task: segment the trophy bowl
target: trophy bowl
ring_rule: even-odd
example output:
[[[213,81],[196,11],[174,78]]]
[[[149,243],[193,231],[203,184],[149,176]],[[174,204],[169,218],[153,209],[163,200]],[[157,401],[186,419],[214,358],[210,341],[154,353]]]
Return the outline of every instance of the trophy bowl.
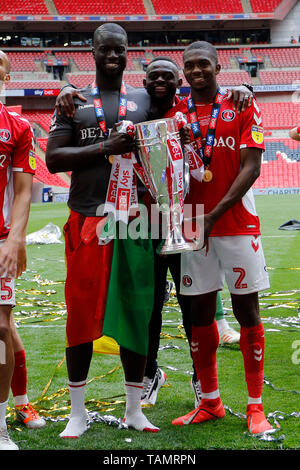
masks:
[[[143,169],[144,178],[148,181],[143,181],[164,217],[162,222],[166,221],[165,241],[160,251],[160,254],[175,254],[193,250],[192,245],[186,241],[182,233],[182,214],[180,202],[180,193],[176,179],[172,177],[172,184],[170,187],[170,169],[172,164],[168,149],[168,138],[176,139],[178,145],[180,146],[180,141],[178,127],[176,118],[164,118],[140,123],[135,125],[138,156]],[[189,179],[189,171],[182,152],[182,159],[176,162],[176,166],[181,165],[180,169],[183,180],[184,189],[183,194],[183,200],[187,190]]]

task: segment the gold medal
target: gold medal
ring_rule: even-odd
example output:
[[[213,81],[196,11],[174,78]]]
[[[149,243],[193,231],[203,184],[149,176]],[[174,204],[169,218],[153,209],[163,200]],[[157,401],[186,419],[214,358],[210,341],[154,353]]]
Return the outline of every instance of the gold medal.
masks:
[[[113,164],[114,159],[114,155],[110,155],[108,159],[111,164]]]
[[[207,168],[204,172],[203,177],[203,181],[205,182],[209,182],[211,181],[213,177],[213,173],[209,170]]]

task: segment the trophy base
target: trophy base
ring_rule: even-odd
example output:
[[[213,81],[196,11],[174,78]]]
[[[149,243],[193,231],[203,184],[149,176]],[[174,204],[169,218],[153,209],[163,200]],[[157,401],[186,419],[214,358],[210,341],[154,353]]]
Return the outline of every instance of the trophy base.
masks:
[[[192,251],[194,251],[192,245],[186,244],[185,242],[185,244],[173,246],[163,246],[159,254],[162,255],[167,255],[184,253]]]

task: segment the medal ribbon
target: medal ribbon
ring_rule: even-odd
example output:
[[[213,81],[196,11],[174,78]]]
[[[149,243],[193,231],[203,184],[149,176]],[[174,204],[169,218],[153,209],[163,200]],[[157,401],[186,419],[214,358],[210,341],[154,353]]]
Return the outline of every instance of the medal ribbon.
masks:
[[[114,160],[112,165],[104,209],[107,212],[114,212],[115,216],[115,221],[121,220],[127,224],[128,223],[130,207],[134,206],[138,203],[137,192],[137,186],[136,177],[133,171],[133,156],[130,152],[129,154],[119,155],[114,156]],[[106,124],[104,112],[98,88],[94,80],[91,92],[93,99],[94,107],[98,125],[101,129],[105,139],[110,135]],[[125,120],[127,112],[127,92],[125,84],[122,82],[120,93],[120,98],[118,114],[118,122]]]
[[[106,124],[105,117],[99,90],[97,86],[95,80],[92,84],[91,95],[92,93],[96,117],[97,119],[98,125],[101,129],[105,138],[107,138],[109,134]],[[127,94],[126,85],[122,82],[120,93],[120,100],[118,114],[118,118],[117,122],[123,121],[126,117],[127,109]]]
[[[210,120],[206,137],[205,142],[205,146],[203,147],[202,135],[200,125],[197,114],[195,105],[193,100],[191,96],[189,96],[187,104],[188,104],[188,110],[190,118],[191,126],[195,141],[197,149],[197,153],[200,157],[204,165],[207,167],[211,162],[213,150],[216,128],[221,106],[225,92],[224,94],[219,87],[212,108]]]

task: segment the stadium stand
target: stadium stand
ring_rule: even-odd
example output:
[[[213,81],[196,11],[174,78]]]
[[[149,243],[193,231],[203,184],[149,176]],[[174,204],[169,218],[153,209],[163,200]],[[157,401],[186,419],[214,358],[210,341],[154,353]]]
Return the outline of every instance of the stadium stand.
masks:
[[[218,81],[221,86],[235,85],[239,85],[244,82],[251,83],[251,78],[247,71],[238,71],[236,72],[222,72],[219,74]],[[67,78],[68,82],[78,87],[82,87],[86,86],[92,82],[94,75],[92,74],[67,74]],[[124,79],[125,83],[134,87],[143,87],[143,83],[144,73],[124,73]],[[183,76],[183,86],[189,86],[185,80]]]
[[[259,73],[259,77],[262,85],[263,84],[291,84],[297,82],[297,80],[299,84],[300,78],[300,70],[284,70],[276,71],[276,73],[270,70],[262,70]]]
[[[276,141],[272,149],[272,144],[267,142],[266,145],[266,151],[264,154],[264,160],[266,163],[261,165],[261,172],[260,176],[256,181],[253,187],[256,189],[265,188],[293,188],[300,187],[300,160],[292,160],[292,163],[288,156],[290,154],[289,149],[283,142]],[[268,151],[272,157],[268,159]],[[300,145],[298,148],[298,155],[300,150]],[[281,154],[281,148],[284,148]],[[288,154],[284,152],[287,150]]]
[[[250,33],[252,26],[249,21],[249,39],[244,35],[245,42],[240,42],[238,35],[239,24],[236,22],[237,27],[215,40],[222,69],[218,77],[219,84],[223,86],[238,85],[244,82],[260,85],[257,97],[262,114],[265,131],[266,144],[261,175],[253,187],[260,188],[281,186],[300,187],[300,144],[287,138],[288,132],[299,120],[299,105],[290,98],[294,88],[288,86],[300,82],[300,44],[292,45],[290,32],[286,33],[285,42],[275,41],[273,45],[262,38],[255,41]],[[205,0],[174,0],[171,5],[167,0],[139,0],[132,2],[125,0],[110,2],[103,0],[88,0],[84,2],[77,0],[39,0],[35,2],[27,0],[13,0],[9,3],[0,0],[0,14],[49,15],[83,15],[87,22],[87,15],[133,15],[166,15],[204,14],[208,15],[256,13],[260,14],[274,12],[280,4],[280,0]],[[68,81],[78,87],[82,87],[92,82],[94,78],[95,65],[87,39],[81,36],[81,28],[77,31],[75,26],[69,28],[67,20],[61,27],[60,34],[68,30],[70,44],[77,41],[76,35],[79,31],[78,43],[85,48],[63,48],[64,40],[57,39],[56,45],[48,49],[31,49],[21,48],[8,51],[14,76],[7,89],[11,91],[18,90],[15,96],[20,96],[19,90],[32,89],[57,90]],[[133,49],[129,49],[126,73],[124,77],[125,83],[138,87],[143,87],[144,67],[152,58],[159,56],[167,56],[173,59],[182,71],[183,65],[182,56],[183,46],[189,39],[181,34],[186,24],[179,19],[169,28],[167,21],[162,28],[153,24],[148,32],[144,23],[139,27],[135,25],[138,35],[132,37],[131,44],[135,45]],[[39,99],[34,106],[34,97],[24,98],[26,103],[21,114],[32,123],[37,135],[37,151],[42,162],[38,162],[39,171],[38,178],[46,184],[53,186],[57,184],[45,170],[44,158],[51,119],[53,112],[55,92],[46,106],[52,109],[44,109],[43,95],[38,93]],[[55,59],[66,60],[62,81],[54,79],[54,69]],[[278,92],[263,90],[264,85],[285,85],[284,89],[289,91]],[[170,32],[169,42],[155,38],[155,30]],[[218,27],[218,20],[215,25],[205,38],[213,37]],[[256,72],[249,66],[256,61],[260,63]],[[133,23],[126,19],[125,26],[131,31]],[[180,32],[178,39],[173,33],[173,27]],[[188,89],[188,85],[183,78],[184,94]],[[93,31],[94,25],[90,25],[89,34]],[[69,183],[60,181],[59,186]],[[25,38],[33,36],[26,32]],[[247,71],[247,67],[251,71],[252,77]],[[117,16],[114,21],[120,22]],[[199,22],[199,33],[202,26]],[[299,39],[294,30],[294,36]]]
[[[270,12],[275,10],[281,2],[281,0],[251,0],[251,4],[253,12],[259,13],[260,12]]]
[[[53,110],[23,110],[22,115],[23,116],[31,123],[35,123],[39,125],[42,129],[48,133],[50,125],[53,112]]]
[[[9,82],[6,86],[7,89],[56,89],[60,89],[61,87],[61,83],[59,80],[47,81],[33,81],[25,80],[27,81],[22,81],[18,82],[18,81]]]
[[[298,120],[300,113],[300,103],[286,102],[259,102],[259,106],[263,117],[263,125],[266,130],[270,129],[274,130],[279,129],[291,129]]]
[[[27,14],[31,15],[44,14],[49,14],[48,10],[44,1],[42,0],[33,0],[35,1],[27,0],[12,0],[8,2],[5,0],[0,0],[0,9],[1,13],[8,14]]]
[[[253,48],[251,50],[252,55],[261,55],[265,57],[269,58],[272,67],[283,67],[287,68],[292,67],[299,67],[300,61],[300,48],[296,47],[289,48],[285,47],[286,48],[263,48],[265,49]]]
[[[50,186],[52,186],[68,188],[69,186],[68,182],[67,182],[61,178],[58,174],[52,174],[49,172],[45,163],[38,155],[34,155],[36,156],[36,163],[37,161],[36,169],[35,178],[39,181]]]
[[[108,2],[105,0],[86,0],[85,2],[70,0],[53,0],[58,12],[63,15],[70,14],[86,15],[97,14],[122,14],[126,15],[145,14],[146,12],[144,5],[142,0],[136,0],[133,2],[129,0],[120,0],[112,2]]]
[[[175,14],[191,14],[200,13],[204,14],[211,13],[242,13],[243,9],[242,4],[240,0],[214,0],[210,1],[202,0],[187,0],[183,2],[180,0],[173,0],[172,6],[168,0],[152,0],[152,3],[157,14],[170,14],[171,12]]]
[[[45,57],[45,52],[8,52],[8,56],[11,64],[11,70],[16,71],[28,71],[33,72],[39,70],[36,63],[42,61]]]

